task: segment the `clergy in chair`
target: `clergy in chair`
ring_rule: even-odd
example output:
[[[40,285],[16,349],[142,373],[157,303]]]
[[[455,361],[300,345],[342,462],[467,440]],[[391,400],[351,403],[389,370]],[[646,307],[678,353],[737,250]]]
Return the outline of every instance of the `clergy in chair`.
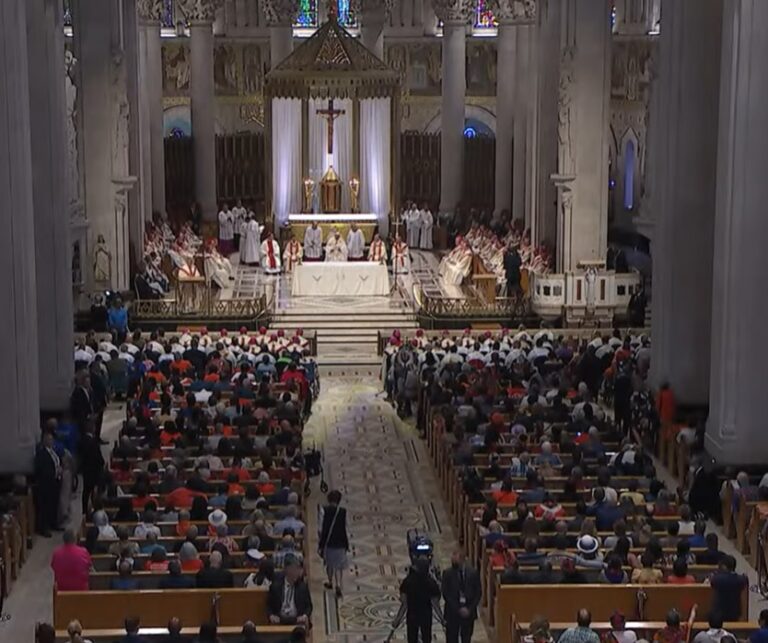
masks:
[[[364,235],[355,222],[351,222],[351,227],[348,233],[346,242],[348,253],[348,261],[364,261],[365,242]]]
[[[347,245],[337,229],[334,229],[326,244],[325,251],[325,262],[346,262],[348,257],[348,252]]]
[[[273,235],[270,231],[261,245],[262,267],[267,274],[279,274],[281,271],[281,264],[280,249],[277,241],[273,239]]]

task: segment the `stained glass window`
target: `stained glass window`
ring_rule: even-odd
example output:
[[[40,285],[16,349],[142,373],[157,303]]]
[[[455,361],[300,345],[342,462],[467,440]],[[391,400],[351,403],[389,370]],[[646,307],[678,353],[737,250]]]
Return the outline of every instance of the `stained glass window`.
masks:
[[[337,0],[338,23],[341,25],[348,28],[357,26],[357,22],[349,0]]]
[[[299,5],[299,9],[294,26],[300,28],[312,28],[318,26],[317,0],[300,0]]]
[[[489,0],[476,0],[475,5],[474,28],[477,29],[489,29],[497,27],[497,21],[491,10]]]
[[[175,28],[175,13],[174,0],[163,0],[162,27],[169,28]]]

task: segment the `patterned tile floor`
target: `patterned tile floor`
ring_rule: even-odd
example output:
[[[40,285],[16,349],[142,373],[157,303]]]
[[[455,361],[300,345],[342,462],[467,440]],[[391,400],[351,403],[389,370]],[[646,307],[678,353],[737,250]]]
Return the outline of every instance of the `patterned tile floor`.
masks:
[[[317,510],[323,499],[315,479],[309,503],[310,573],[314,604],[317,640],[344,643],[363,641],[383,642],[389,632],[389,626],[399,606],[398,587],[408,564],[406,530],[414,527],[431,534],[440,566],[445,569],[456,541],[422,442],[411,425],[401,421],[385,399],[376,379],[326,378],[323,382],[323,390],[305,430],[307,444],[314,442],[324,451],[325,474],[330,488],[338,488],[344,495],[343,505],[347,507],[351,545],[350,569],[345,576],[345,594],[340,600],[323,588],[324,572],[317,551]],[[480,643],[488,639],[479,622],[474,640]],[[433,635],[434,641],[444,641],[443,631],[437,626]],[[392,640],[405,641],[405,633],[402,627]]]

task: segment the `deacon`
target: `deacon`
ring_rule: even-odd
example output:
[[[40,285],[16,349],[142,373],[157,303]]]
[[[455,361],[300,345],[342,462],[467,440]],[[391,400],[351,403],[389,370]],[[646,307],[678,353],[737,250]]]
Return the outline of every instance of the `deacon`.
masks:
[[[318,225],[317,221],[313,221],[310,226],[306,228],[304,236],[304,258],[308,261],[319,261],[322,256],[322,228]]]
[[[352,221],[351,227],[348,233],[346,242],[348,251],[348,259],[351,261],[360,261],[364,260],[365,240],[362,231],[358,228],[356,223]]]
[[[420,226],[420,241],[419,246],[421,249],[430,250],[433,248],[432,234],[434,222],[434,218],[426,203],[423,203],[423,209],[419,212]]]
[[[381,263],[385,264],[387,261],[387,249],[379,234],[375,233],[372,241],[369,247],[368,257],[368,261],[373,262]]]
[[[234,208],[232,208],[234,235],[234,241],[235,249],[239,249],[240,247],[242,225],[246,222],[247,210],[242,206],[242,201],[238,199]]]
[[[284,249],[283,254],[283,263],[285,267],[285,271],[289,273],[293,271],[294,266],[298,265],[301,261],[301,245],[292,233]]]
[[[406,223],[407,242],[408,246],[415,248],[419,248],[419,240],[421,224],[420,223],[420,214],[414,203],[411,203],[409,209],[403,214],[403,219]]]
[[[262,246],[261,241],[261,228],[255,216],[251,216],[247,222],[245,228],[244,240],[241,242],[244,247],[242,257],[243,263],[249,265],[258,265],[260,261],[261,250]]]
[[[334,229],[326,244],[325,251],[325,262],[346,262],[348,253],[347,246],[337,229]]]
[[[224,202],[221,210],[218,214],[219,228],[219,247],[220,251],[223,255],[228,257],[233,251],[234,227],[234,218],[233,214],[229,209],[228,203]]]
[[[261,253],[263,257],[262,265],[266,274],[279,274],[281,270],[280,249],[278,243],[273,239],[273,235],[270,231],[261,246]]]
[[[410,270],[409,247],[405,242],[401,240],[399,235],[396,235],[392,247],[392,258],[393,272],[400,274],[408,273]]]

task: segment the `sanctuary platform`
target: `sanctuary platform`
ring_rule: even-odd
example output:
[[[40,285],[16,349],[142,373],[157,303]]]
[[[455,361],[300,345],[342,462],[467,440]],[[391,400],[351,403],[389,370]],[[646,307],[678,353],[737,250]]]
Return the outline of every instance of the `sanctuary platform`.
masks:
[[[296,266],[293,276],[291,292],[292,296],[385,296],[389,294],[390,284],[387,267],[381,264],[363,261],[361,262],[310,262]]]
[[[369,244],[378,225],[378,216],[374,213],[343,213],[333,214],[311,213],[303,213],[299,214],[288,214],[288,228],[299,241],[303,241],[306,228],[316,221],[322,230],[323,242],[325,242],[333,229],[338,229],[343,239],[346,237],[352,223],[356,223],[358,227],[363,233],[366,244]]]

